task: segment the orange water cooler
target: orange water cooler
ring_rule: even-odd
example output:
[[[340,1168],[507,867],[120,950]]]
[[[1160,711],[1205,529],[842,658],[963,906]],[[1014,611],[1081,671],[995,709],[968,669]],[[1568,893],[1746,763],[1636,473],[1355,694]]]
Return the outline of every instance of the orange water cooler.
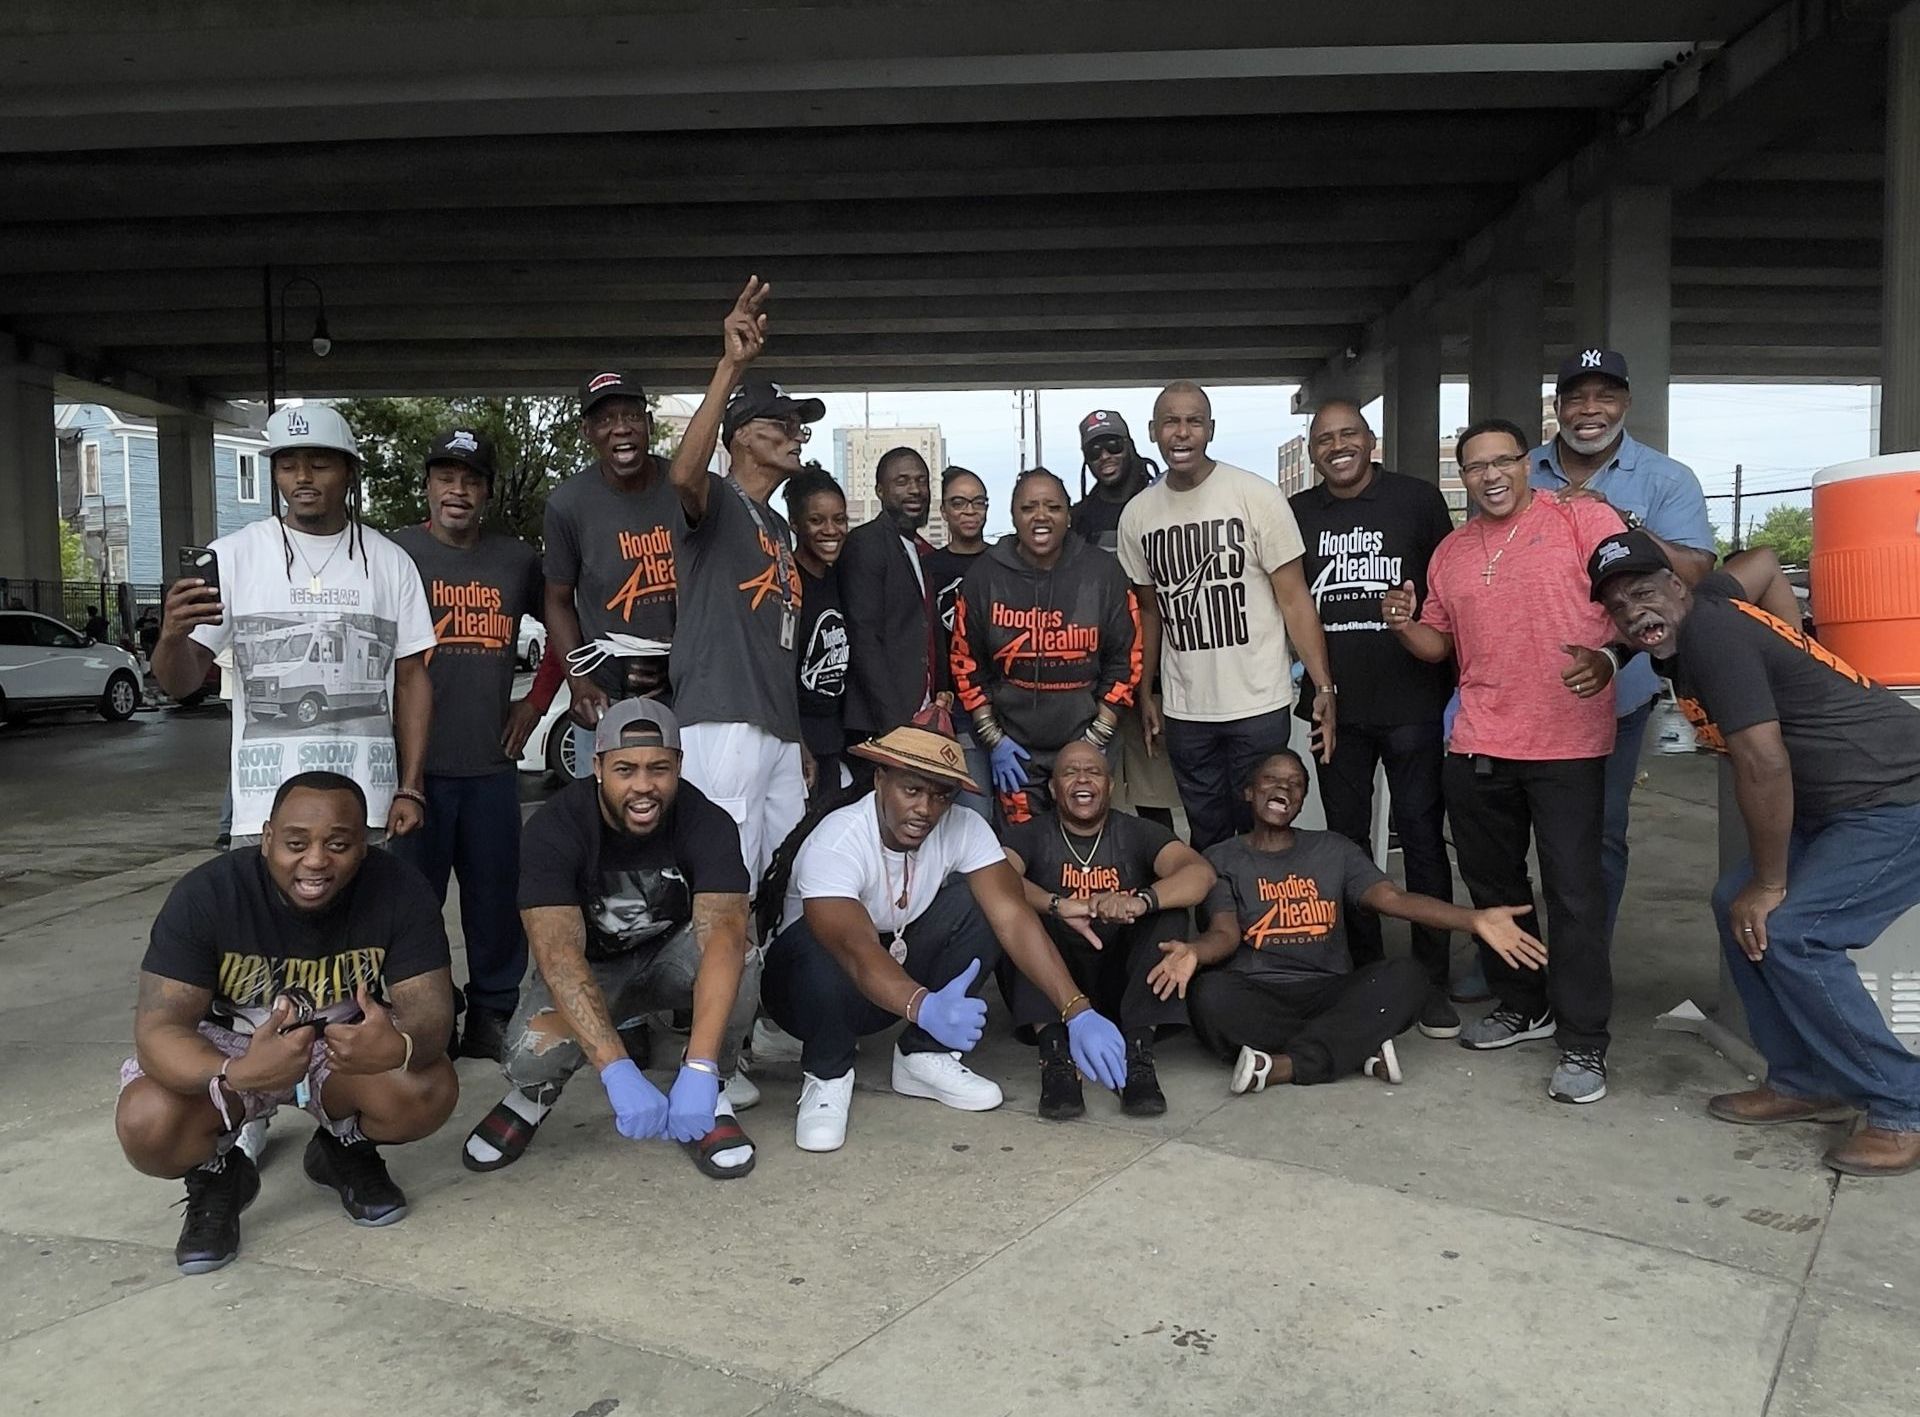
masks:
[[[1920,451],[1856,460],[1831,466],[1816,474],[1813,485],[1813,550],[1810,570],[1813,613],[1821,642],[1856,670],[1881,683],[1902,689],[1920,686]]]

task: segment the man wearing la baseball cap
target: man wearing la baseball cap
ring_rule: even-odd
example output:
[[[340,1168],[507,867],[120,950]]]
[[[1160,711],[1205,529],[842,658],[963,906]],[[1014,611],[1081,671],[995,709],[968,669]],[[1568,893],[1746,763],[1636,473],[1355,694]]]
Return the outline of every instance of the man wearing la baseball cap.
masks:
[[[634,1140],[666,1138],[683,1143],[699,1170],[717,1180],[746,1176],[755,1154],[721,1085],[751,1024],[758,995],[759,963],[747,950],[747,876],[730,816],[681,775],[683,731],[669,706],[637,698],[615,704],[595,726],[593,779],[573,782],[550,799],[529,821],[518,893],[535,964],[508,1032],[504,1071],[512,1088],[467,1139],[462,1160],[471,1171],[495,1171],[520,1158],[571,1075],[589,1061],[597,1069],[621,1135]],[[649,1082],[621,1039],[617,1022],[654,1010],[692,1010],[685,1055],[669,1093]]]
[[[1768,1061],[1764,1085],[1711,1098],[1707,1109],[1722,1121],[1750,1125],[1850,1121],[1863,1112],[1865,1123],[1826,1150],[1824,1163],[1845,1174],[1878,1178],[1920,1169],[1920,1060],[1897,1039],[1848,958],[1920,901],[1920,710],[1860,674],[1798,629],[1744,602],[1748,591],[1733,575],[1718,571],[1689,588],[1655,540],[1631,530],[1598,543],[1588,564],[1593,597],[1605,606],[1623,642],[1654,657],[1707,744],[1729,756],[1750,853],[1715,886],[1712,909],[1754,1044]]]

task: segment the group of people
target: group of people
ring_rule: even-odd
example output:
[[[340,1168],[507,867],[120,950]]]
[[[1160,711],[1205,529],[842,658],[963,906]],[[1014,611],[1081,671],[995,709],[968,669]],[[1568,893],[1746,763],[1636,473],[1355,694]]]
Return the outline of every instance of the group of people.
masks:
[[[1135,1116],[1164,1112],[1155,1042],[1187,1026],[1237,1094],[1361,1075],[1400,1082],[1394,1039],[1411,1027],[1479,1050],[1554,1039],[1551,1098],[1589,1104],[1606,1095],[1613,925],[1626,873],[1626,810],[1657,668],[1735,765],[1754,858],[1714,899],[1769,1082],[1712,1103],[1727,1121],[1867,1117],[1827,1160],[1862,1175],[1920,1166],[1920,1063],[1891,1036],[1846,960],[1920,893],[1920,715],[1791,629],[1792,599],[1769,556],[1715,560],[1693,474],[1625,433],[1630,381],[1620,355],[1585,350],[1559,376],[1559,433],[1542,447],[1499,420],[1466,428],[1457,455],[1474,514],[1456,529],[1435,486],[1381,468],[1361,409],[1335,400],[1315,412],[1308,447],[1321,482],[1294,496],[1209,454],[1215,426],[1205,390],[1176,381],[1154,401],[1149,462],[1116,411],[1082,421],[1082,496],[1039,467],[1014,483],[1011,536],[988,544],[986,484],[958,467],[938,479],[949,544],[928,545],[934,473],[908,448],[878,462],[879,517],[849,531],[843,489],[801,454],[824,405],[751,375],[767,341],[769,286],[751,278],[722,322],[722,356],[672,459],[656,455],[644,390],[617,370],[584,381],[580,424],[595,461],[548,497],[542,551],[483,526],[494,481],[493,450],[472,428],[446,429],[424,458],[425,524],[385,535],[363,524],[355,434],[331,408],[280,409],[268,422],[275,516],[216,542],[213,573],[171,586],[152,662],[163,688],[188,691],[220,650],[234,659],[233,847],[181,879],[154,924],[116,1122],[129,1161],[188,1189],[177,1263],[199,1273],[234,1258],[269,1113],[292,1102],[316,1119],[304,1166],[363,1225],[397,1221],[408,1206],[378,1150],[436,1132],[457,1105],[456,1053],[498,1061],[507,1088],[462,1144],[465,1166],[486,1173],[520,1161],[571,1075],[591,1062],[623,1138],[675,1140],[708,1177],[745,1177],[757,1154],[737,1115],[760,1099],[742,1052],[799,1059],[798,1147],[831,1152],[847,1140],[859,1038],[892,1029],[891,1089],[967,1111],[1001,1106],[1001,1087],[965,1063],[985,1032],[990,980],[1038,1057],[1042,1116],[1081,1116],[1090,1078]],[[521,824],[514,760],[564,684],[581,773]],[[1372,857],[1373,779],[1384,765],[1407,888]],[[543,619],[551,651],[525,698],[511,697],[520,616]],[[456,991],[441,907],[457,878],[469,980]],[[684,1038],[665,1089],[646,1075],[660,1020]],[[1412,956],[1386,957],[1379,916],[1411,922]],[[1474,966],[1453,977],[1450,932],[1478,940]],[[1295,825],[1316,782],[1330,831]],[[1446,821],[1472,906],[1454,904]],[[1455,1004],[1485,990],[1492,1010],[1464,1026]],[[1547,926],[1535,911],[1528,850],[1540,856]]]

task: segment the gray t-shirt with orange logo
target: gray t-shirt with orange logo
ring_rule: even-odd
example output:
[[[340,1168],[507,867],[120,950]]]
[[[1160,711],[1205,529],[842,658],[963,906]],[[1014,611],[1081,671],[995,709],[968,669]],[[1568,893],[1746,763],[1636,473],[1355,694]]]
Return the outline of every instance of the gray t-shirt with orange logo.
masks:
[[[611,487],[597,466],[578,473],[554,488],[547,499],[543,529],[546,579],[574,587],[574,606],[585,643],[615,633],[670,643],[676,631],[677,585],[673,540],[680,509],[665,460],[653,457],[650,482],[647,487],[628,492]],[[593,674],[593,680],[618,698],[624,694],[625,660],[609,656]]]
[[[1277,983],[1315,982],[1349,973],[1353,968],[1347,941],[1347,913],[1375,884],[1389,879],[1356,844],[1335,832],[1294,830],[1292,847],[1279,852],[1256,851],[1246,835],[1220,843],[1203,853],[1219,874],[1203,908],[1209,919],[1223,911],[1235,916],[1240,944],[1234,955],[1220,966]]]

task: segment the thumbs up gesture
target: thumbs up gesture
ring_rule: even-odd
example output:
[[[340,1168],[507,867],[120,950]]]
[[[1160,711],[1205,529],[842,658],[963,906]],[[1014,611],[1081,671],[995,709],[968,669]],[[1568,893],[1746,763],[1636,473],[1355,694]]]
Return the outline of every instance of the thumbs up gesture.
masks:
[[[983,1000],[971,997],[968,992],[980,974],[982,963],[976,958],[949,983],[925,995],[920,1002],[915,1022],[945,1047],[961,1052],[970,1051],[981,1039],[987,1014],[987,1007]]]

